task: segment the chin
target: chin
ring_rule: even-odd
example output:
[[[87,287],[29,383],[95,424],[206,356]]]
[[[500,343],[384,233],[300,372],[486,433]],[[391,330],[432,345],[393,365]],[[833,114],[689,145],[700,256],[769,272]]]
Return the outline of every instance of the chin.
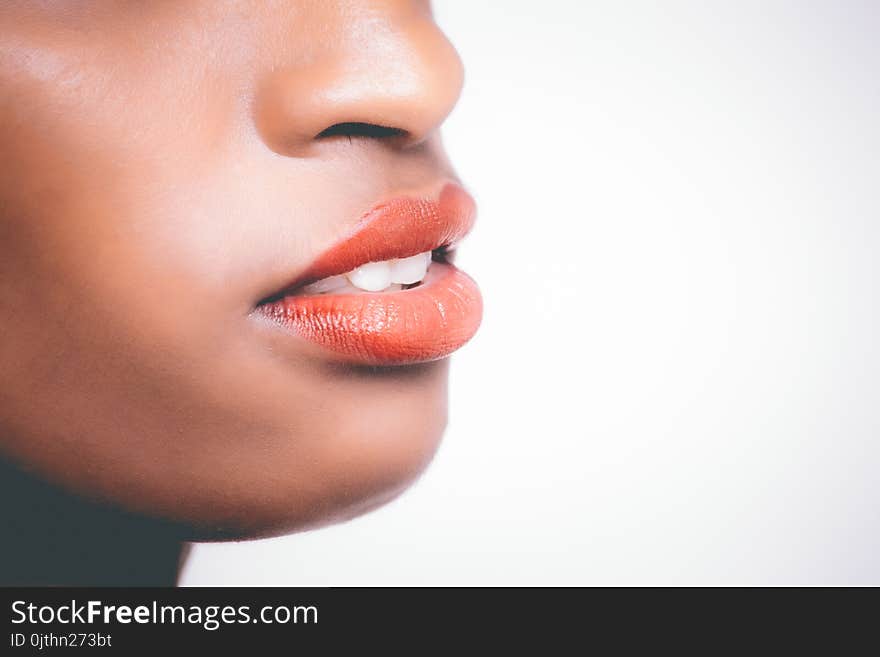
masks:
[[[334,404],[315,397],[307,420],[308,430],[302,430],[302,406],[292,421],[296,428],[289,433],[278,433],[270,440],[263,436],[241,437],[241,447],[226,455],[226,467],[215,468],[211,475],[184,496],[197,503],[160,510],[189,528],[189,540],[214,541],[264,538],[305,531],[350,520],[390,502],[407,490],[428,467],[440,444],[447,422],[447,360],[405,368],[371,368],[350,370],[332,386]],[[217,470],[226,471],[221,484],[216,477]]]

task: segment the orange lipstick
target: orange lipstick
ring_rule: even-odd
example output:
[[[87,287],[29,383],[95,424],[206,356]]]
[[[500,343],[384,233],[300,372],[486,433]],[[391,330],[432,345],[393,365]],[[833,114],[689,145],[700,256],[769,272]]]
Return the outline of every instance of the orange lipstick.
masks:
[[[329,249],[288,286],[259,305],[257,310],[294,334],[359,364],[398,365],[431,361],[446,357],[466,343],[478,329],[482,314],[482,301],[478,287],[471,278],[445,260],[445,253],[467,234],[475,220],[475,204],[470,195],[457,184],[447,184],[436,200],[402,196],[381,204],[364,215],[349,236]],[[367,263],[404,258],[431,251],[432,261],[424,278],[418,283],[402,289],[375,292],[353,291],[314,294],[304,293],[305,286],[316,281],[349,272]]]

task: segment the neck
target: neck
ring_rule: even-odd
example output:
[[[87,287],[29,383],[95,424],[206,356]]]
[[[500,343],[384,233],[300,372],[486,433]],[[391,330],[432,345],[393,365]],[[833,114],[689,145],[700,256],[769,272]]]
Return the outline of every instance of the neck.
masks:
[[[0,545],[0,586],[174,586],[186,552],[179,531],[168,524],[143,518],[76,497],[22,471],[4,460],[0,460],[0,519],[3,529]]]

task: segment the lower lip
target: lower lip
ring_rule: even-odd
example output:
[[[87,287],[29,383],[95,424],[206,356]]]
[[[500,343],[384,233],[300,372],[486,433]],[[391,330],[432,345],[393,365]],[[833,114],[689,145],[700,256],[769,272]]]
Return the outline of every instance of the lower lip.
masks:
[[[482,314],[482,301],[478,288],[471,278],[450,264],[434,262],[431,266],[425,279],[419,286],[406,290],[383,293],[333,294],[310,296],[290,296],[261,305],[256,310],[298,336],[342,356],[346,361],[374,365],[402,365],[437,360],[448,356],[469,341],[479,326]]]

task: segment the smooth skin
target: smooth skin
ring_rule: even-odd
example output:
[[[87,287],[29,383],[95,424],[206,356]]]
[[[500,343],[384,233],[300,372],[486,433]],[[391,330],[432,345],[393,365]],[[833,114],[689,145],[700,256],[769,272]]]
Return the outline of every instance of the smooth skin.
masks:
[[[267,333],[252,314],[255,303],[304,268],[349,230],[367,209],[401,192],[431,194],[455,177],[438,139],[438,129],[458,98],[463,79],[459,57],[433,21],[427,1],[380,0],[5,0],[0,6],[0,444],[8,483],[21,476],[100,509],[172,527],[176,539],[210,539],[276,535],[348,519],[395,497],[419,475],[434,453],[446,422],[447,361],[384,369],[342,365],[305,343]]]

